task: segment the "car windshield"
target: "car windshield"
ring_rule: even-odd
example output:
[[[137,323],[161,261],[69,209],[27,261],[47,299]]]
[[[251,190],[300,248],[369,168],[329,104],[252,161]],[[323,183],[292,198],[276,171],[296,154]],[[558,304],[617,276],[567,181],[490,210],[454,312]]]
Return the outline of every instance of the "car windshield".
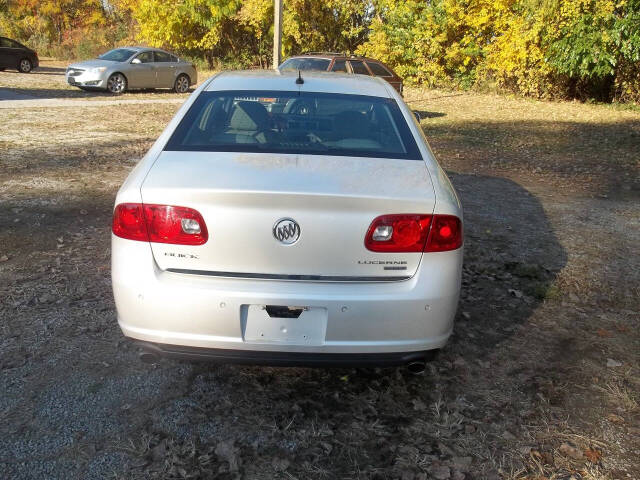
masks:
[[[316,58],[292,58],[285,61],[279,68],[281,71],[292,70],[310,70],[325,71],[329,68],[330,60],[326,59]]]
[[[109,51],[104,54],[97,57],[102,60],[112,61],[117,62],[121,62],[125,61],[132,56],[136,52],[133,50],[122,48]]]
[[[287,153],[341,156],[376,157],[418,160],[422,158],[412,134],[397,104],[393,99],[369,96],[326,93],[275,91],[212,91],[202,93],[196,100],[178,126],[164,149],[171,151],[225,151]]]

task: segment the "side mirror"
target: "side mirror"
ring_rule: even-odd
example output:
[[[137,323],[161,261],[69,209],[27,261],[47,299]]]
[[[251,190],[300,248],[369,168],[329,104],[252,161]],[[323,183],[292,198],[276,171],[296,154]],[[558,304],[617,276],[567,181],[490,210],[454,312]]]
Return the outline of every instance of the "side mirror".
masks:
[[[422,117],[418,111],[412,111],[412,112],[419,123],[422,119]]]
[[[131,62],[131,64],[140,64],[142,63],[140,59],[138,58],[134,58]]]

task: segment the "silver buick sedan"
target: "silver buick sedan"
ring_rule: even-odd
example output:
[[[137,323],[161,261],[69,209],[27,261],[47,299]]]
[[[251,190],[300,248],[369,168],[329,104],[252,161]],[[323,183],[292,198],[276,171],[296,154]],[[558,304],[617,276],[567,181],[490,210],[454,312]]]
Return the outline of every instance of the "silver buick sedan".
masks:
[[[142,47],[125,47],[112,50],[100,56],[96,59],[73,64],[66,69],[66,79],[69,84],[86,90],[95,89],[106,90],[116,95],[132,89],[161,88],[169,88],[179,93],[186,93],[190,86],[197,83],[197,73],[194,65],[168,52],[162,50]]]
[[[463,227],[461,205],[451,183],[435,159],[411,110],[390,85],[380,78],[331,73],[250,71],[221,73],[208,80],[191,95],[118,192],[113,213],[112,234],[112,282],[119,324],[125,335],[141,343],[148,355],[278,365],[410,365],[419,370],[428,356],[445,344],[451,334],[460,291],[463,254]]]

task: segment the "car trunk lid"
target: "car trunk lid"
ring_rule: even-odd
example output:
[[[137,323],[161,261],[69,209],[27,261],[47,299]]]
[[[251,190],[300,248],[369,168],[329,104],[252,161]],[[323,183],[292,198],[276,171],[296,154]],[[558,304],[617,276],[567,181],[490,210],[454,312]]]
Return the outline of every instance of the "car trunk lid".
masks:
[[[390,280],[407,278],[414,274],[423,253],[378,253],[367,250],[364,244],[365,235],[372,220],[382,214],[397,213],[432,213],[435,202],[434,191],[424,161],[311,155],[216,152],[182,152],[166,151],[161,153],[142,185],[141,194],[144,203],[192,207],[202,214],[209,233],[209,239],[204,245],[190,246],[152,243],[153,256],[160,269],[173,271],[235,277],[304,280]],[[283,233],[300,234],[296,242],[290,244]],[[299,231],[290,223],[287,218],[299,225]],[[275,226],[284,219],[279,232]]]

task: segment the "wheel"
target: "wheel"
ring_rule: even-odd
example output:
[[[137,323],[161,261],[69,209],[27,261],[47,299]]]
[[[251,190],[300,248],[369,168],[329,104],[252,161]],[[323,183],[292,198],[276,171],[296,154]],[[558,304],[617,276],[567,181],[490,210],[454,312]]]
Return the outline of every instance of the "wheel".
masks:
[[[107,85],[107,90],[111,93],[116,94],[120,94],[126,91],[127,85],[127,81],[123,74],[119,73],[115,73],[108,78]]]
[[[190,80],[188,76],[184,74],[180,74],[176,79],[174,85],[174,91],[178,93],[186,93],[188,90],[190,86]]]
[[[27,73],[31,72],[32,68],[32,63],[29,59],[25,58],[24,58],[22,59],[21,59],[18,65],[18,70],[22,73]]]

